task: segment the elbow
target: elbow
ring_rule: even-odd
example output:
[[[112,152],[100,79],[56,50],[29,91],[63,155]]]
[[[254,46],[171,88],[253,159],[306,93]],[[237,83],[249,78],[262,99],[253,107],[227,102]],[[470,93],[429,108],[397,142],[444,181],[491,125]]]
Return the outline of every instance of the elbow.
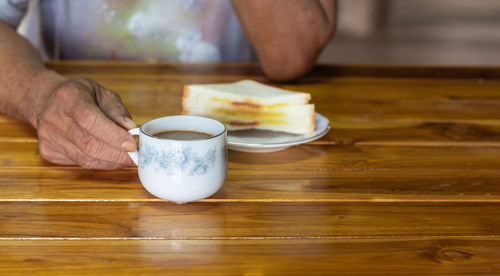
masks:
[[[290,81],[296,79],[305,74],[313,67],[316,61],[316,53],[307,55],[303,53],[281,53],[275,55],[271,58],[265,60],[261,60],[261,66],[267,78],[273,81],[277,81],[282,82]]]
[[[289,43],[282,47],[275,45],[266,49],[268,51],[262,51],[259,56],[262,69],[265,74],[270,80],[284,82],[296,79],[304,75],[310,71],[316,63],[318,55],[331,38],[333,35],[333,29],[315,41],[317,43],[297,43],[293,44]]]

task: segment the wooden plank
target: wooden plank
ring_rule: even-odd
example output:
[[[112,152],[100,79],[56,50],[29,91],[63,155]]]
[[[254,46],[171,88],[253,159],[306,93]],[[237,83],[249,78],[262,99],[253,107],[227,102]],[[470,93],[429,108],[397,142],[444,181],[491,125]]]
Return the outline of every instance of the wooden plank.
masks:
[[[401,122],[421,123],[425,121],[440,122],[455,122],[500,125],[498,105],[500,101],[500,97],[497,92],[500,85],[498,81],[476,81],[466,80],[458,81],[398,80],[382,80],[370,78],[351,80],[336,79],[332,82],[303,80],[292,84],[273,84],[288,89],[308,92],[312,94],[312,102],[316,104],[317,111],[334,121],[353,121],[357,122],[394,120]],[[192,78],[173,76],[169,79],[145,79],[140,76],[133,78],[119,74],[115,76],[100,72],[97,67],[93,75],[82,70],[82,74],[97,80],[105,86],[121,94],[125,103],[137,120],[141,123],[146,120],[180,112],[180,95],[184,84],[195,83],[206,83],[234,81],[221,79],[216,76],[206,79],[200,79],[195,74]],[[156,75],[162,77],[161,69],[152,69],[159,70]]]
[[[234,169],[282,171],[317,171],[328,170],[335,171],[398,170],[492,170],[500,170],[500,147],[432,147],[418,146],[396,147],[391,146],[315,145],[299,145],[280,152],[255,154],[233,151],[229,151],[229,168]],[[51,167],[64,168],[64,166],[53,165],[40,158],[37,149],[37,144],[31,143],[6,143],[0,143],[0,167]]]
[[[23,143],[37,143],[37,137],[36,130],[28,124],[21,122],[5,117],[0,116],[0,143],[6,142]]]
[[[193,75],[200,74],[217,74],[221,76],[228,75],[263,75],[258,65],[254,63],[198,64],[172,63],[157,63],[153,64],[145,62],[115,61],[58,61],[56,62],[47,62],[46,66],[63,74],[76,73],[94,73],[107,74],[111,73],[128,74],[166,75],[171,74]],[[462,79],[466,78],[475,79],[500,79],[500,67],[482,66],[467,67],[453,66],[433,66],[399,65],[345,65],[316,65],[314,69],[305,78],[357,77],[386,78],[415,78]]]
[[[499,82],[464,82],[388,81],[359,80],[355,81],[338,81],[331,83],[302,83],[277,85],[286,89],[310,92],[318,112],[331,120],[332,130],[320,143],[349,143],[354,141],[365,142],[369,144],[399,143],[422,144],[428,142],[434,144],[454,143],[459,145],[463,144],[498,145],[500,141],[500,96],[497,92],[500,86]],[[194,81],[184,80],[138,82],[120,79],[108,81],[104,79],[103,84],[119,92],[137,122],[142,123],[153,118],[180,113],[180,95],[183,84],[205,82],[201,80]]]
[[[497,92],[500,86],[499,82],[488,82],[480,84],[468,82],[420,82],[416,81],[400,82],[379,82],[368,80],[338,81],[330,83],[322,83],[318,82],[276,85],[290,90],[310,92],[312,96],[311,102],[316,105],[316,111],[330,119],[334,124],[336,121],[345,122],[395,121],[401,123],[445,122],[474,123],[481,125],[500,125],[499,114],[500,96]],[[134,117],[139,120],[155,118],[161,116],[181,113],[181,94],[184,84],[195,83],[206,83],[208,81],[196,80],[149,81],[117,79],[109,81],[103,79],[99,81],[107,87],[121,94],[124,102]],[[219,82],[215,79],[208,82]]]
[[[330,71],[333,81],[328,83],[326,79],[318,81],[303,80],[293,84],[285,84],[277,85],[289,89],[310,92],[319,112],[326,116],[334,123],[338,121],[351,121],[358,122],[395,120],[400,123],[453,122],[486,124],[500,126],[498,105],[500,98],[497,92],[499,85],[498,81],[489,81],[487,72],[497,72],[496,68],[472,68],[468,69],[458,68],[450,68],[450,72],[458,72],[471,71],[473,77],[482,76],[486,78],[478,80],[434,81],[423,79],[407,79],[403,81],[392,79],[380,82],[378,71],[389,70],[396,76],[402,75],[393,67],[347,67],[349,72],[362,71],[367,68],[376,73],[373,77],[346,81],[335,76],[335,66],[325,70]],[[103,84],[121,94],[125,103],[139,123],[161,116],[180,113],[180,95],[184,84],[191,83],[228,81],[220,78],[228,73],[234,73],[238,75],[240,71],[253,74],[257,74],[255,65],[210,65],[206,66],[172,65],[161,64],[154,66],[148,64],[124,63],[109,64],[103,63],[86,63],[70,62],[50,65],[62,73],[67,74],[72,72],[95,78]],[[447,68],[433,68],[410,68],[409,71],[431,72],[432,77],[438,72],[446,72]],[[172,75],[172,79],[132,79],[132,75],[164,77]],[[219,72],[208,80],[198,78],[198,70],[204,74],[208,72]],[[192,79],[187,78],[189,72],[193,72]],[[186,78],[179,78],[176,73],[181,73]],[[116,73],[115,79],[108,79]]]
[[[282,86],[286,88],[310,92],[318,112],[323,113],[334,122],[338,120],[360,122],[396,120],[398,122],[453,122],[472,123],[498,125],[500,97],[496,92],[500,86],[497,82],[481,84],[476,83],[422,82],[415,81],[401,82],[375,82],[367,81],[324,83],[311,83]]]
[[[293,203],[193,203],[181,205],[165,202],[0,202],[0,238],[6,239],[35,238],[116,238],[169,239],[233,239],[266,238],[414,238],[471,237],[496,238],[500,237],[500,203]]]
[[[480,202],[500,202],[500,171],[457,171],[453,172],[417,171],[318,171],[307,173],[300,171],[261,171],[233,169],[229,171],[225,184],[220,191],[202,202]],[[0,173],[0,201],[126,201],[130,202],[161,201],[148,193],[141,185],[136,170],[97,171],[76,169],[38,168],[17,169],[13,168],[1,168]]]
[[[412,80],[404,82],[398,81],[389,81],[383,82],[365,79],[354,81],[336,81],[332,83],[302,83],[277,85],[289,89],[311,92],[318,111],[331,121],[332,129],[324,139],[313,143],[331,144],[356,143],[375,145],[404,144],[417,145],[425,144],[436,145],[452,144],[457,145],[500,145],[500,96],[497,92],[500,86],[499,82],[433,82]],[[121,94],[124,102],[131,112],[135,120],[140,124],[157,117],[181,113],[180,100],[183,84],[193,82],[184,80],[160,81],[140,81],[127,79],[123,77],[109,81],[103,80],[103,84]],[[0,120],[0,141],[34,142],[35,131],[25,124],[20,124],[3,116]]]
[[[373,145],[423,145],[446,146],[450,145],[463,146],[500,146],[500,126],[495,126],[481,125],[473,123],[448,123],[444,122],[438,123],[426,122],[428,123],[396,122],[398,121],[347,122],[335,121],[334,128],[324,137],[319,140],[313,141],[307,144],[329,144],[333,145],[340,144]],[[0,142],[35,143],[37,142],[36,130],[26,123],[5,119],[3,123],[0,116]]]
[[[500,243],[499,239],[485,240],[458,240],[454,239],[434,240],[390,240],[351,239],[347,240],[174,240],[137,240],[115,241],[111,240],[15,241],[0,241],[0,274],[36,274],[65,275],[77,273],[99,275],[147,274],[164,275],[333,275],[377,275],[498,275],[500,271]]]
[[[366,145],[386,145],[403,146],[407,145],[438,146],[500,146],[500,126],[484,125],[477,123],[441,122],[421,122],[389,121],[344,122],[338,121],[334,121],[333,128],[326,137],[310,144],[343,144]]]

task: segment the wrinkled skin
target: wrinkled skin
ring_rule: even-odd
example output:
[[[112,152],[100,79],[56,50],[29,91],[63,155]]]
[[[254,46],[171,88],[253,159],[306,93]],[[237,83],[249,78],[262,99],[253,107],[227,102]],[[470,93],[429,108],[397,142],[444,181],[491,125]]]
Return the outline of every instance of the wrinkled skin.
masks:
[[[70,79],[61,83],[50,93],[41,106],[40,112],[37,117],[37,129],[39,141],[38,145],[40,154],[43,158],[52,163],[68,165],[79,165],[85,168],[94,169],[114,169],[134,165],[126,152],[135,150],[135,142],[125,129],[135,127],[135,123],[131,120],[128,112],[123,105],[119,96],[115,93],[102,87],[94,81],[86,79]]]

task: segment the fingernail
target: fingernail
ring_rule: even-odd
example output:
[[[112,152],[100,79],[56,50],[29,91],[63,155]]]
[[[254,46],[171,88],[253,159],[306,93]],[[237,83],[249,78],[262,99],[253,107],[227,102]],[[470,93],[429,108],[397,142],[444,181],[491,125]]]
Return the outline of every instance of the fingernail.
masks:
[[[137,127],[137,125],[131,118],[125,117],[124,120],[124,127],[128,129],[131,129]]]
[[[137,148],[136,144],[129,141],[126,141],[122,143],[121,148],[126,151],[128,152],[132,152],[136,150]]]

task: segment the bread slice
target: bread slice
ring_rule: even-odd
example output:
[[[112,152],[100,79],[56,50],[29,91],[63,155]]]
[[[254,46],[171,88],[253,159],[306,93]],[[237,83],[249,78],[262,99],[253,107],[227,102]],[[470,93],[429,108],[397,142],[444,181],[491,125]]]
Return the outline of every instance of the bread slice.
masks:
[[[210,117],[223,122],[229,130],[252,129],[260,129],[276,131],[281,131],[298,134],[307,134],[314,131],[314,104],[308,104],[311,97],[309,93],[293,92],[262,84],[252,80],[243,80],[238,82],[227,84],[216,84],[186,85],[184,88],[182,102],[183,114],[196,115]]]

